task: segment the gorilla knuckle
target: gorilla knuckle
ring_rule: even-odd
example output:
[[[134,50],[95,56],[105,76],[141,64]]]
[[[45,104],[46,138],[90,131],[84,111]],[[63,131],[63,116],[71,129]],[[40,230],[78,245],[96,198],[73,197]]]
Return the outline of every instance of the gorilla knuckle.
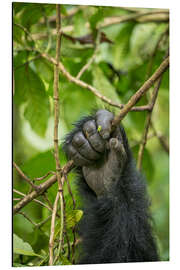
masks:
[[[83,126],[83,130],[87,136],[89,136],[93,135],[96,131],[96,127],[95,120],[90,120],[86,122]]]
[[[79,132],[75,134],[72,140],[73,145],[80,147],[81,146],[85,143],[84,137],[82,133],[83,132]]]

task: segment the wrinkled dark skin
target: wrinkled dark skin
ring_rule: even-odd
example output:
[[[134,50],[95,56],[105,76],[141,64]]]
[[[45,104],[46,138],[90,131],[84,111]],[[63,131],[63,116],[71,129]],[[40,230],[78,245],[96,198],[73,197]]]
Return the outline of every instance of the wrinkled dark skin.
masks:
[[[91,189],[95,192],[97,196],[101,196],[106,192],[110,192],[113,184],[117,181],[117,177],[122,169],[126,160],[126,153],[124,147],[119,127],[115,129],[111,135],[111,124],[114,117],[112,113],[106,110],[98,110],[95,116],[95,120],[90,120],[86,122],[83,126],[83,132],[77,132],[74,136],[71,143],[69,144],[67,149],[67,153],[70,159],[74,160],[75,165],[82,166],[83,174],[87,183]]]

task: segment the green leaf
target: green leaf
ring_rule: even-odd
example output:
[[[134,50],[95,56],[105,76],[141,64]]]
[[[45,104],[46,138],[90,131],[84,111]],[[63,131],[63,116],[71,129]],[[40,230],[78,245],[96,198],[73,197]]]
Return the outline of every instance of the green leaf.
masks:
[[[122,16],[121,15],[127,14],[127,11],[126,11],[119,7],[111,7],[106,6],[105,8],[104,6],[102,10],[104,17]]]
[[[25,6],[21,15],[21,22],[23,26],[29,29],[32,25],[36,23],[42,16],[43,12],[42,14],[42,6],[41,4],[33,3],[35,4],[27,3],[27,5]]]
[[[72,228],[79,222],[83,215],[83,211],[81,210],[71,210],[66,213],[66,228],[68,229]],[[57,237],[60,231],[61,220],[59,220],[56,226],[55,231],[55,238]]]
[[[13,5],[13,9],[15,13],[16,14],[22,10],[25,6],[26,3],[22,3],[14,2],[12,3]]]
[[[103,18],[103,14],[102,7],[97,7],[97,9],[95,13],[91,16],[89,21],[90,23],[91,29],[94,31],[96,29],[97,23],[101,21]]]
[[[79,58],[83,63],[86,62],[86,59],[92,56],[93,52],[93,48],[87,47],[84,46],[79,44],[78,42],[74,44],[72,44],[72,42],[64,38],[63,40],[62,38],[62,43],[61,54],[63,57],[64,58],[68,58],[72,61],[70,62],[74,62],[75,58]]]
[[[32,129],[39,135],[42,137],[44,136],[46,131],[47,125],[47,121],[49,117],[50,114],[48,109],[47,109],[49,106],[49,101],[47,98],[43,97],[37,93],[38,94],[34,94],[34,96],[30,96],[26,107],[24,113],[24,117],[28,120],[30,124]]]
[[[165,23],[159,24],[158,25],[155,23],[150,23],[148,24],[137,24],[136,27],[135,27],[131,37],[131,49],[132,57],[134,57],[136,55],[141,61],[144,59],[148,59],[152,54],[158,42],[161,35],[166,29],[167,25]]]
[[[26,61],[27,63],[28,58],[28,54],[27,50],[21,50],[23,51],[19,51],[16,55],[16,52],[15,55],[13,57],[13,66],[14,70],[15,70],[25,63]]]
[[[95,105],[95,101],[96,101],[95,97],[91,92],[84,89],[78,86],[73,83],[68,82],[66,83],[61,84],[62,89],[61,94],[61,101],[63,105],[62,107],[61,105],[61,110],[60,114],[63,119],[64,119],[67,126],[70,129],[73,122],[76,121],[84,115],[90,113]],[[76,106],[76,110],[72,110],[72,104],[81,104],[81,106]]]
[[[114,87],[106,77],[100,67],[96,65],[97,66],[94,66],[92,71],[93,77],[93,85],[97,88],[100,93],[108,98],[109,98],[114,101],[117,102],[119,101],[119,98]],[[97,98],[98,102],[100,101]]]
[[[29,256],[35,256],[43,258],[41,257],[43,256],[39,256],[41,255],[35,253],[29,243],[24,242],[24,241],[15,234],[13,234],[13,253],[18,254]]]
[[[17,26],[18,25],[13,24],[13,41],[14,41],[22,45],[23,45],[23,40],[22,39],[24,36],[24,31]]]
[[[134,28],[136,24],[135,22],[129,22],[122,25],[121,29],[120,29],[115,41],[115,46],[113,47],[114,67],[118,69],[127,69],[128,67],[129,61],[131,64],[132,60],[130,56],[130,47],[131,35]],[[126,63],[128,64],[125,64]]]
[[[47,93],[45,92],[45,88],[43,83],[39,76],[28,66],[24,66],[20,68],[18,68],[15,72],[15,101],[19,104],[24,102],[27,101],[24,113],[24,117],[28,120],[32,128],[38,135],[43,136],[45,135],[45,133],[47,126],[48,119],[50,115],[50,110],[49,99]]]
[[[26,161],[22,167],[22,169],[31,179],[45,175],[47,172],[51,171],[55,171],[55,162],[54,158],[53,149],[52,149],[45,152],[43,152]],[[64,152],[61,149],[60,151],[60,156],[62,167],[64,163],[65,165],[65,161],[66,161]]]
[[[79,11],[73,16],[74,22],[74,35],[80,37],[78,36],[82,36],[86,34],[87,34],[88,31],[86,27],[85,28],[86,18],[84,16],[83,12],[81,10]]]
[[[54,4],[44,4],[43,2],[43,8],[45,11],[47,16],[52,15],[50,14],[54,14],[53,13],[56,9],[56,5]],[[63,13],[63,9],[64,10],[61,4],[61,13],[65,14]]]
[[[53,71],[53,67],[47,60],[40,58],[42,59],[38,59],[34,61],[34,63],[36,67],[38,73],[41,77],[43,79],[47,82],[50,82],[53,78],[54,75]]]
[[[61,5],[61,14],[65,15],[66,16],[68,14],[66,9],[64,5]]]
[[[69,216],[68,214],[66,220],[67,228],[71,228],[73,227],[79,222],[83,215],[83,211],[81,210],[73,210],[70,214]]]
[[[139,133],[143,134],[142,133],[144,129],[144,125],[147,113],[145,112],[147,111],[138,112],[134,112],[136,111],[132,112],[129,116],[131,120],[132,123],[131,128],[135,127],[133,128],[139,131]],[[140,106],[146,103],[142,101],[144,100],[140,101],[137,105],[138,106]]]
[[[57,260],[56,265],[72,265],[72,264],[66,257],[61,254],[60,258]]]

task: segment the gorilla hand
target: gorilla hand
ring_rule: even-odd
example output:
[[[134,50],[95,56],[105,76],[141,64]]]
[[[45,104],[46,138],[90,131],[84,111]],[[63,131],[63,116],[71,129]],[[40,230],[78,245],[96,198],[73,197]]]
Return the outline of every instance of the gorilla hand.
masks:
[[[111,135],[111,125],[114,115],[110,112],[106,110],[98,110],[94,117],[88,117],[81,121],[76,126],[75,130],[70,133],[67,137],[64,145],[64,149],[69,159],[73,160],[76,166],[81,167],[85,180],[90,188],[99,196],[110,193],[115,183],[119,180],[119,176],[124,168],[125,163],[127,159],[127,155],[122,134],[122,127],[117,127]]]

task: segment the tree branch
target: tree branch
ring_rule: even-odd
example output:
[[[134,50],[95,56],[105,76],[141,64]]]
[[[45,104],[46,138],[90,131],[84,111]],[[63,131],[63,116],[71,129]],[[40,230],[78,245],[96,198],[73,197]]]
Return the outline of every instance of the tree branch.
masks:
[[[15,168],[22,178],[23,179],[33,188],[36,190],[40,189],[39,188],[39,186],[33,184],[33,183],[22,171],[14,161],[13,164],[14,168]]]
[[[88,69],[91,64],[92,64],[96,57],[96,55],[99,49],[100,36],[100,32],[98,32],[97,37],[97,39],[95,43],[95,48],[94,52],[92,56],[88,61],[82,68],[79,72],[77,76],[76,75],[76,79],[80,79],[80,78],[84,72]]]
[[[41,184],[39,190],[35,190],[28,194],[18,203],[13,207],[13,214],[17,214],[21,209],[33,200],[42,194],[53,185],[56,181],[57,180],[56,175],[51,177],[50,177],[47,181]],[[73,161],[69,161],[62,169],[62,173],[66,174],[66,175],[71,171],[74,166]],[[64,184],[63,182],[62,185]]]
[[[137,12],[133,14],[121,16],[119,17],[114,17],[106,18],[103,23],[101,23],[99,27],[100,29],[103,28],[116,24],[122,23],[123,22],[134,21],[134,20],[136,21],[141,18],[141,22],[148,22],[153,20],[157,20],[160,19],[161,21],[163,17],[163,20],[168,21],[169,19],[169,12],[168,10],[166,11],[155,11]],[[159,14],[163,14],[163,16],[161,19],[161,15]]]
[[[63,241],[64,221],[64,205],[63,188],[61,178],[61,168],[59,158],[58,138],[58,134],[59,114],[59,72],[58,63],[60,60],[61,37],[61,18],[60,5],[56,4],[56,29],[57,33],[56,46],[56,62],[54,65],[54,156],[56,163],[56,174],[58,183],[60,204],[61,214],[61,223],[60,232],[59,249],[59,254],[60,254],[62,246]],[[49,265],[53,265],[53,256],[51,250],[52,248],[53,250],[53,242],[51,243],[52,240],[50,236],[50,256]],[[54,222],[53,217],[52,218],[52,222]]]
[[[169,20],[169,11],[164,9],[165,10],[161,9],[160,10],[152,11],[145,10],[145,11],[140,10],[142,11],[136,10],[137,11],[132,14],[132,12],[129,14],[117,17],[111,17],[105,18],[104,22],[99,25],[98,27],[99,31],[101,28],[104,28],[112,25],[126,22],[131,21],[135,21],[139,23],[159,22],[168,22]],[[45,33],[36,33],[32,35],[34,40],[43,39],[47,38],[47,34]],[[62,31],[63,33],[72,32],[74,28],[73,25],[70,25],[62,27]],[[52,29],[51,33],[52,35],[56,35],[56,30],[54,29]],[[90,28],[90,26],[89,22],[86,22],[85,25],[86,28]]]
[[[49,265],[53,265],[53,256],[54,240],[55,224],[56,215],[57,211],[58,202],[60,193],[58,191],[56,197],[56,198],[54,203],[52,216],[51,223],[50,237],[49,244]]]
[[[128,102],[121,111],[120,114],[115,117],[113,121],[112,125],[115,126],[122,120],[131,109],[140,99],[149,89],[160,76],[166,71],[169,66],[169,57],[167,57],[161,64],[151,77],[147,80],[137,92],[130,98]]]
[[[137,164],[137,167],[140,171],[142,167],[143,152],[144,153],[145,146],[147,142],[148,133],[151,121],[152,113],[157,97],[160,86],[162,79],[162,75],[158,80],[156,85],[152,94],[151,103],[151,111],[149,111],[147,116],[145,125],[144,134],[143,132],[141,143],[139,148]]]
[[[52,211],[52,209],[47,205],[40,201],[36,199],[33,199],[33,201],[48,209],[50,211]],[[13,193],[14,192],[24,197],[29,196],[15,189],[13,189]]]
[[[164,136],[158,132],[156,130],[152,122],[152,118],[151,121],[151,123],[150,123],[156,137],[158,138],[161,145],[167,153],[168,155],[169,153],[169,145],[165,137],[166,136]]]
[[[31,217],[30,219],[24,212],[20,212],[17,214],[20,214],[25,217],[28,221],[36,227],[37,225],[32,219],[31,221]]]
[[[112,106],[122,109],[124,108],[124,106],[123,104],[119,104],[106,97],[99,93],[97,89],[94,87],[90,85],[85,82],[78,79],[74,77],[65,69],[64,65],[60,62],[59,61],[58,66],[59,68],[62,73],[69,81],[74,83],[77,85],[78,85],[83,88],[90,90],[92,93],[103,101]],[[133,107],[129,110],[136,111],[140,111],[149,110],[149,106],[147,105],[143,106]],[[42,52],[41,55],[49,61],[54,64],[56,63],[56,60],[52,57],[47,54]],[[39,50],[38,52],[40,53]]]
[[[104,102],[112,106],[116,107],[120,109],[123,109],[125,105],[114,102],[110,99],[106,97],[99,93],[98,89],[97,89],[91,85],[90,85],[85,82],[74,77],[65,69],[64,65],[60,62],[58,64],[59,71],[60,70],[65,77],[71,82],[72,82],[81,87],[90,91]],[[38,52],[41,56],[50,62],[54,65],[56,65],[56,59],[55,59],[46,53],[42,52],[39,50],[31,48],[26,48],[27,50],[34,51]],[[144,106],[140,106],[134,107],[134,106],[129,109],[132,111],[149,111],[150,109],[149,105],[142,105]]]

